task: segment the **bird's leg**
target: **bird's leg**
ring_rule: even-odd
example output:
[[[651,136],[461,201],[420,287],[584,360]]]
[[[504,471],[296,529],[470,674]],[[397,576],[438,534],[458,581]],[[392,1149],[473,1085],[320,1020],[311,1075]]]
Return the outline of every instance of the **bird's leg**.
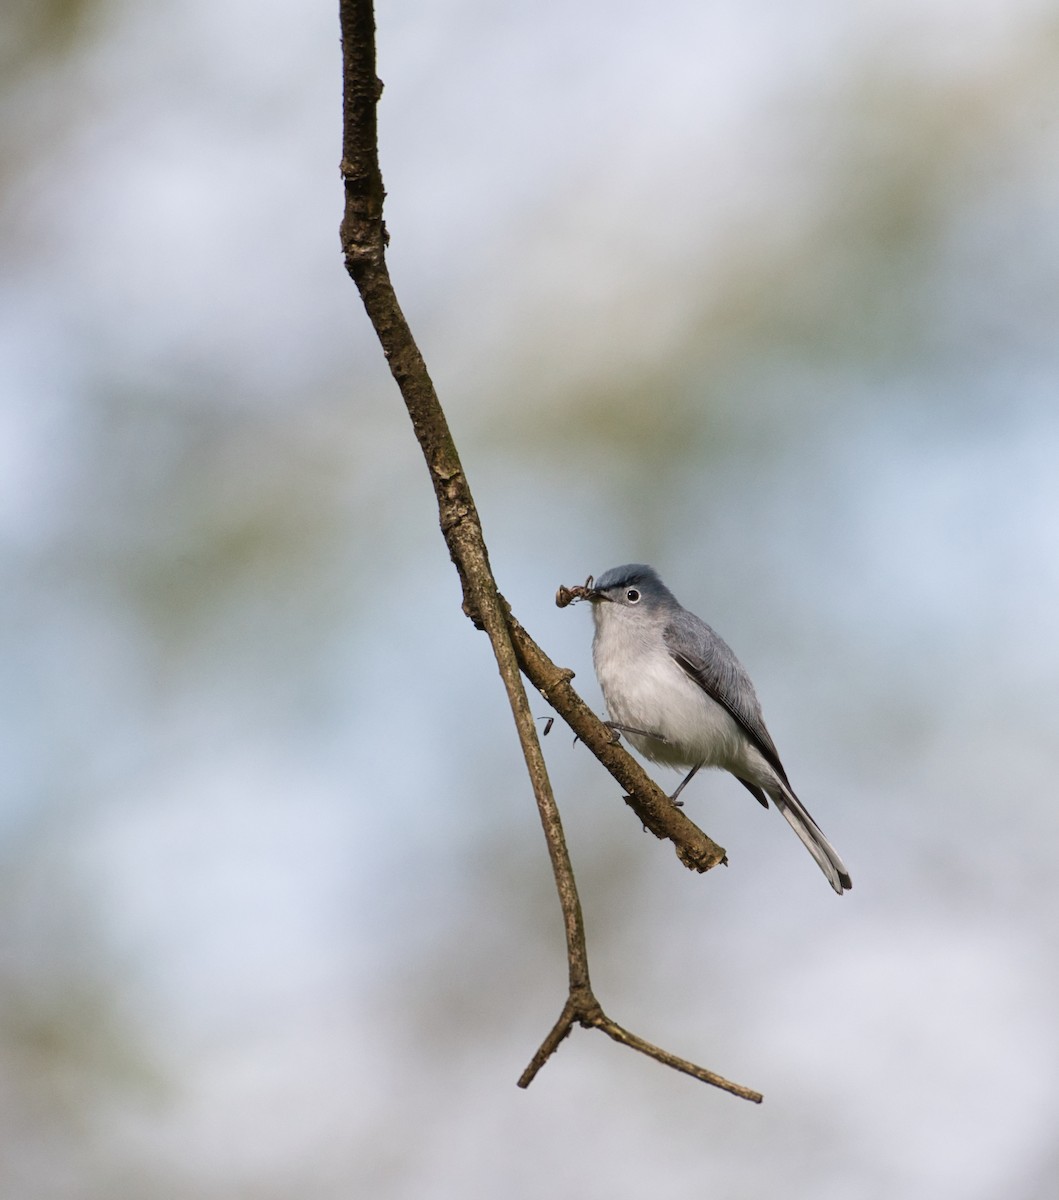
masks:
[[[699,763],[692,767],[687,775],[678,786],[670,798],[673,804],[678,807],[682,807],[682,802],[678,801],[678,796],[699,770],[703,764]]]
[[[668,740],[662,735],[608,720],[603,723],[615,732],[647,737],[668,745]]]
[[[666,745],[670,744],[668,739],[660,734],[625,725],[621,723],[607,720],[603,723],[617,734],[624,733],[647,737]],[[672,803],[677,807],[683,807],[683,802],[677,799],[681,791],[696,773],[702,764],[694,766],[670,798]]]

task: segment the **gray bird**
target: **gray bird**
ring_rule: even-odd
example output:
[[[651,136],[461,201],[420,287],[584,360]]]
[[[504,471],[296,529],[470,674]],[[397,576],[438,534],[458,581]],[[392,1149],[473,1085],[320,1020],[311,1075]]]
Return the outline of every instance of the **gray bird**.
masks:
[[[730,647],[702,620],[682,607],[653,569],[640,563],[615,567],[577,591],[591,602],[594,621],[593,660],[612,726],[649,760],[689,771],[672,796],[673,802],[701,767],[719,767],[733,774],[766,809],[770,796],[839,895],[852,886],[849,874],[841,859],[793,791],[765,723],[752,682]]]

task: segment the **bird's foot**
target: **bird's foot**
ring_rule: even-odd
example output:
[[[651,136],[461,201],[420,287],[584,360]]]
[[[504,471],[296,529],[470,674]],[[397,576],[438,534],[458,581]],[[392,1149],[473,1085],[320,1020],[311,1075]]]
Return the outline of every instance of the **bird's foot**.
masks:
[[[608,720],[603,723],[615,733],[614,742],[619,741],[621,733],[650,738],[668,746],[669,740],[662,735],[635,727],[628,726],[618,722]]]

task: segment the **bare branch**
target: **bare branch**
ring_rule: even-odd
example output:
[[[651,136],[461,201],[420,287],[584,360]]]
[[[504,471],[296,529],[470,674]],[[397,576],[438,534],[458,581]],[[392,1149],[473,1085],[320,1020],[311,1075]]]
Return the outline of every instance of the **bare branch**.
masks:
[[[384,190],[378,161],[376,107],[382,88],[375,68],[375,26],[372,0],[339,0],[343,55],[343,143],[341,164],[346,204],[340,233],[344,257],[406,405],[435,489],[442,532],[462,583],[465,613],[488,634],[508,697],[544,831],[564,919],[569,975],[569,998],[562,1015],[519,1083],[526,1086],[575,1023],[600,1029],[614,1039],[672,1067],[751,1100],[761,1097],[637,1038],[607,1018],[591,990],[583,919],[572,866],[522,677],[522,671],[631,794],[627,798],[648,829],[672,840],[683,863],[701,872],[724,860],[724,853],[672,805],[570,687],[571,672],[557,668],[515,620],[496,587],[477,511],[447,422],[425,364],[398,303],[385,262]]]

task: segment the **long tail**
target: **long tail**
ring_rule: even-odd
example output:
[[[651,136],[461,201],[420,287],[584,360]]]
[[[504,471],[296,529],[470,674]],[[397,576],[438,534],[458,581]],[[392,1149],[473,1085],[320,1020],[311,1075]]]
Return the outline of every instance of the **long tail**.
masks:
[[[850,876],[843,862],[812,817],[792,791],[777,788],[768,788],[770,797],[820,867],[835,891],[840,894],[852,887]]]

